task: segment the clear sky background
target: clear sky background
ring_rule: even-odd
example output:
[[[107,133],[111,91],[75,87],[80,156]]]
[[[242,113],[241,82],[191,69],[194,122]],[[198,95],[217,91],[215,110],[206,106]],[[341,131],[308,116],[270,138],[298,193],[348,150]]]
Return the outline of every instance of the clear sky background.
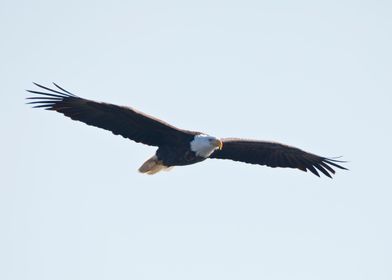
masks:
[[[392,1],[87,1],[2,1],[0,5],[1,152],[0,166],[0,279],[49,279],[273,279],[329,279],[392,279],[391,171],[392,71]],[[178,168],[152,177],[139,174],[136,169],[156,150],[115,136],[108,132],[73,121],[53,112],[32,109],[25,105],[26,89],[33,89],[32,80],[47,85],[54,81],[82,97],[135,107],[182,128],[204,131],[218,137],[232,136],[279,141],[325,156],[344,156],[350,172],[339,171],[333,180],[294,170],[273,169],[225,161],[210,160],[194,166]]]

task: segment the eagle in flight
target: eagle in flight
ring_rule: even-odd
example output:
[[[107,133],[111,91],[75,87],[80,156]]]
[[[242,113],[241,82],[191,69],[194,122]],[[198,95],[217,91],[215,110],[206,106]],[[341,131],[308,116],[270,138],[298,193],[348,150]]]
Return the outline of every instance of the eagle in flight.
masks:
[[[308,170],[319,177],[319,172],[331,178],[331,174],[335,174],[334,168],[347,169],[341,165],[342,161],[313,154],[294,147],[274,142],[261,141],[233,138],[226,138],[220,139],[201,132],[190,131],[177,128],[163,121],[129,107],[121,106],[84,99],[73,94],[54,83],[56,90],[34,83],[42,91],[32,90],[26,90],[35,95],[28,98],[33,107],[56,111],[74,120],[83,122],[89,125],[108,130],[116,135],[120,135],[136,142],[158,147],[156,153],[139,168],[139,172],[152,175],[164,170],[168,170],[175,166],[184,166],[193,164],[209,159],[225,159],[252,164],[264,165],[270,167],[295,168],[306,172]]]

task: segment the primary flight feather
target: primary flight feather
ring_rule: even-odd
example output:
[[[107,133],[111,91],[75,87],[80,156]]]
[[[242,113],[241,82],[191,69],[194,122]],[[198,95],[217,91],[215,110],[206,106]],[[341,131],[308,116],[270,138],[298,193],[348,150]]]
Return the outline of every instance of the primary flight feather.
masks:
[[[308,170],[319,177],[319,172],[331,178],[335,172],[334,168],[347,169],[340,165],[342,161],[315,155],[294,147],[273,142],[248,140],[244,139],[228,138],[219,139],[200,132],[184,130],[175,127],[158,119],[143,113],[132,108],[94,101],[78,97],[54,83],[56,90],[34,83],[37,87],[46,91],[27,90],[36,96],[27,97],[34,108],[42,108],[59,112],[72,119],[83,122],[89,125],[105,129],[139,143],[158,147],[156,154],[144,163],[138,170],[143,173],[154,174],[163,170],[168,170],[172,167],[189,165],[206,160],[207,158],[220,159],[226,159],[253,164],[263,165],[272,167],[295,168],[306,172]]]

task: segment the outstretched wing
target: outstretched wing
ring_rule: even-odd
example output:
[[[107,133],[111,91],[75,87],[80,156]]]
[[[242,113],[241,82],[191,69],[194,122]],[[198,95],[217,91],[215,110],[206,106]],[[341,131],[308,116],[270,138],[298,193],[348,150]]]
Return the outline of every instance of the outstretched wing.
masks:
[[[319,175],[318,171],[320,171],[325,175],[332,178],[331,174],[335,174],[333,167],[346,170],[347,169],[338,164],[343,162],[332,159],[318,156],[304,151],[294,147],[272,142],[237,139],[222,139],[223,143],[223,149],[215,151],[209,158],[224,159],[228,159],[253,164],[265,165],[271,167],[296,168],[305,171],[309,170],[318,177]]]
[[[98,102],[81,98],[75,95],[55,84],[56,90],[34,83],[37,86],[46,91],[44,92],[40,91],[28,90],[27,91],[36,95],[32,97],[26,98],[32,101],[27,104],[33,104],[35,108],[42,108],[59,112],[74,120],[83,122],[89,125],[112,131],[114,135],[119,135],[137,142],[152,146],[175,145],[179,142],[184,141],[190,141],[198,133],[179,129],[153,117],[128,107]]]

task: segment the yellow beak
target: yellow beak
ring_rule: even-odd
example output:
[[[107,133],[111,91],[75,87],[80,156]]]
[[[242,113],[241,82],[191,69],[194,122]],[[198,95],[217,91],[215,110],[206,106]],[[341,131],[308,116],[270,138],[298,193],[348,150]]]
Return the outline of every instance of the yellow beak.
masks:
[[[216,144],[220,151],[221,150],[223,149],[223,142],[221,140],[217,139],[216,142]]]

